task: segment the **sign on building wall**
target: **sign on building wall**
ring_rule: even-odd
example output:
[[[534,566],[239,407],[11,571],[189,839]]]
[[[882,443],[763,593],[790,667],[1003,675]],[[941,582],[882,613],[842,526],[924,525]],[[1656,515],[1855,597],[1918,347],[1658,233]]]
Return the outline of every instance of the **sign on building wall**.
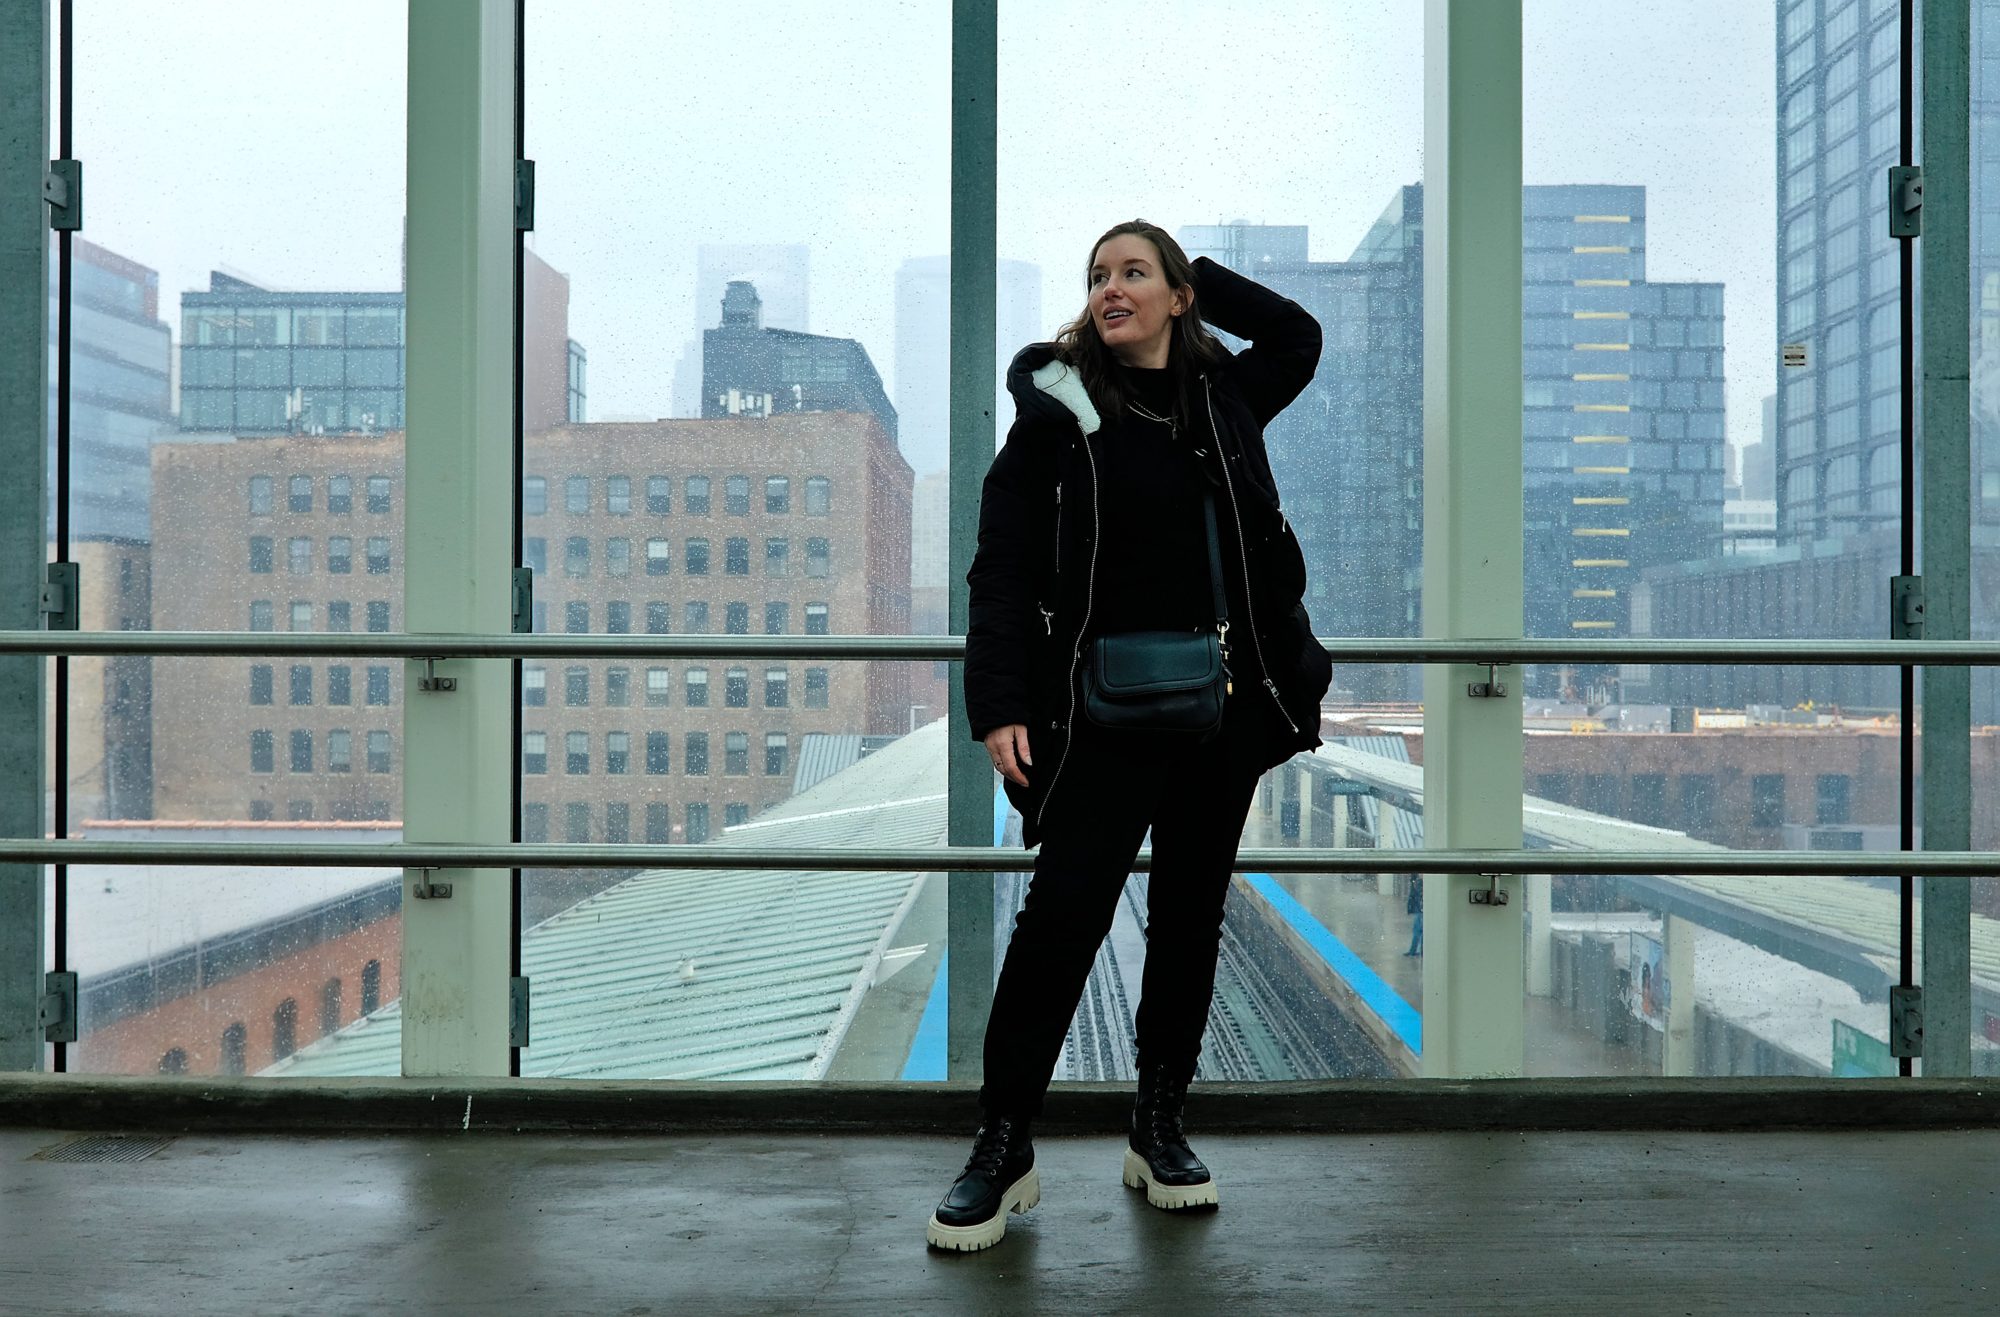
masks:
[[[1887,1042],[1876,1038],[1842,1020],[1834,1019],[1832,1023],[1832,1076],[1837,1077],[1896,1077],[1898,1068]]]

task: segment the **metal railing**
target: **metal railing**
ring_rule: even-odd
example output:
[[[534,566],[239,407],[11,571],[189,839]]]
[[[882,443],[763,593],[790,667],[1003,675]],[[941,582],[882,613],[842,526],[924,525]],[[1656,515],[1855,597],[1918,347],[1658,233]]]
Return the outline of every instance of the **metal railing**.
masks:
[[[820,636],[540,634],[475,635],[407,632],[389,633],[0,631],[0,653],[83,656],[134,655],[166,657],[375,657],[425,659],[771,657],[924,661],[964,659],[965,640],[955,636],[832,635]],[[1785,666],[2000,666],[2000,640],[1893,640],[1631,639],[1588,641],[1526,638],[1455,639],[1319,637],[1320,642],[1337,663],[1466,664],[1470,665],[1563,663]]]

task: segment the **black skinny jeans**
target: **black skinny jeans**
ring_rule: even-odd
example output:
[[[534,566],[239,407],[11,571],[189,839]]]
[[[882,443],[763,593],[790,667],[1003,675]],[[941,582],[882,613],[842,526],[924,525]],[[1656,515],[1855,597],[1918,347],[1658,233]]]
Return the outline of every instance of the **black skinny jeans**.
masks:
[[[1207,746],[1173,749],[1121,743],[1096,729],[1081,729],[1052,800],[1034,872],[999,975],[985,1037],[982,1105],[988,1113],[1036,1117],[1098,948],[1108,932],[1134,857],[1151,826],[1154,861],[1149,888],[1142,998],[1136,1021],[1138,1064],[1161,1063],[1182,1079],[1193,1075],[1212,997],[1225,897],[1247,812],[1259,777],[1229,745],[1245,720],[1231,707],[1222,733]],[[1053,756],[1036,761],[1040,771],[1055,771]]]

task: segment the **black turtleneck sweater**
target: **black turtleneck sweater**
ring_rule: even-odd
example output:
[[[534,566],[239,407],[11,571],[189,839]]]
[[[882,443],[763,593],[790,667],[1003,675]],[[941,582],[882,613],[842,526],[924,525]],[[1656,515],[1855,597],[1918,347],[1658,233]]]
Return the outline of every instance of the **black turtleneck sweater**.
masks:
[[[1213,625],[1214,617],[1201,500],[1208,483],[1192,450],[1211,446],[1207,417],[1197,406],[1195,416],[1183,418],[1177,432],[1129,407],[1122,418],[1106,417],[1095,443],[1098,454],[1100,537],[1090,632],[1098,634],[1134,630],[1194,629]],[[1139,407],[1160,417],[1173,417],[1175,402],[1170,370],[1118,367]],[[1241,582],[1230,577],[1234,561],[1231,516],[1226,492],[1216,485],[1217,513],[1233,634],[1241,634]]]

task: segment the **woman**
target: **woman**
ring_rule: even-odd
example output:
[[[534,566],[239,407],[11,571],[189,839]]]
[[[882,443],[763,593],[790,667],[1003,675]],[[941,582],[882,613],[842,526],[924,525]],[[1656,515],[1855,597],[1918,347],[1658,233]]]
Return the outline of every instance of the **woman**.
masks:
[[[1215,1183],[1182,1134],[1182,1108],[1207,1021],[1228,880],[1254,787],[1262,771],[1318,743],[1319,705],[1332,669],[1303,609],[1304,564],[1271,475],[1261,431],[1313,378],[1321,329],[1300,306],[1205,258],[1192,263],[1164,229],[1135,220],[1112,228],[1091,249],[1086,310],[1053,341],[1023,348],[1008,371],[1018,416],[984,483],[977,551],[971,567],[965,687],[972,734],[983,742],[1023,820],[1026,845],[1041,847],[995,991],[984,1049],[983,1121],[969,1162],[931,1217],[926,1238],[936,1247],[973,1251],[1000,1241],[1008,1211],[1025,1211],[1040,1199],[1030,1133],[1084,983],[1138,848],[1151,828],[1154,862],[1148,889],[1147,952],[1136,1030],[1140,1077],[1124,1180],[1166,1209],[1217,1204]],[[1083,669],[1097,637],[1137,631],[1219,630],[1205,504],[1212,498],[1230,631],[1222,632],[1230,681],[1219,732],[1205,741],[1099,728],[1083,717]],[[1252,343],[1234,355],[1201,325],[1203,319]]]

